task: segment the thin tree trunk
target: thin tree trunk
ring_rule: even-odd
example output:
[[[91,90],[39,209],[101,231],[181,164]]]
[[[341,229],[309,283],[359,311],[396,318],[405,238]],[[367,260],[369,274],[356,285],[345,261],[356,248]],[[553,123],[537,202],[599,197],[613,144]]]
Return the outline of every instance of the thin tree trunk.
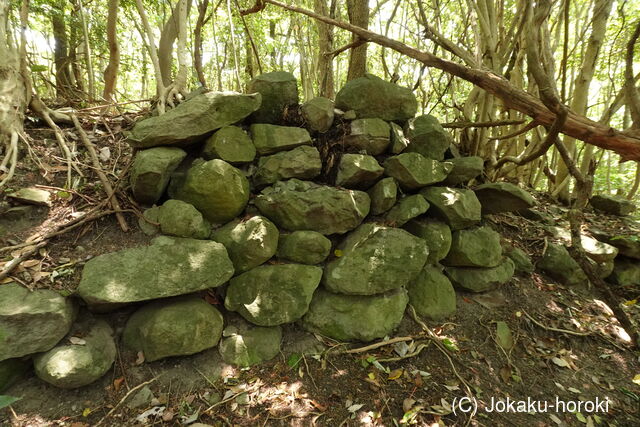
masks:
[[[107,25],[106,29],[107,37],[107,41],[109,49],[109,61],[104,73],[104,83],[103,98],[108,103],[113,101],[113,94],[116,88],[118,72],[120,63],[120,51],[117,36],[117,22],[118,16],[119,0],[109,0],[108,7]]]
[[[54,59],[56,71],[56,88],[57,96],[63,98],[67,98],[71,85],[71,77],[69,69],[68,41],[64,16],[64,11],[66,2],[63,0],[59,0],[53,5],[51,19],[54,38],[55,42],[54,55]]]
[[[165,87],[162,78],[162,74],[159,62],[157,49],[156,48],[152,29],[150,25],[143,5],[142,0],[136,0],[136,4],[146,35],[147,48],[154,68],[154,72],[156,80],[156,93],[159,101],[165,92]],[[158,110],[159,114],[163,114],[165,110],[164,102],[158,102]],[[145,38],[145,34],[143,34],[143,38]]]
[[[198,3],[198,16],[194,30],[194,67],[198,76],[198,80],[203,87],[207,87],[206,79],[204,74],[202,60],[202,29],[207,20],[206,15],[209,3],[209,0],[204,0]]]
[[[165,23],[161,32],[158,48],[159,62],[163,83],[164,86],[169,86],[173,80],[172,77],[173,50],[173,46],[179,34],[179,17],[180,9],[183,3],[186,2],[187,10],[187,16],[191,6],[191,0],[179,0],[166,23]]]
[[[335,93],[333,71],[333,58],[326,55],[333,50],[333,27],[316,20],[318,36],[317,74],[316,76],[319,96],[323,96],[333,100]],[[332,14],[335,9],[335,0],[331,1],[331,5],[328,9],[326,0],[314,0],[314,11],[319,14],[326,16],[333,17]]]
[[[95,99],[95,77],[92,62],[92,54],[90,42],[88,25],[85,14],[82,8],[82,1],[78,1],[78,11],[81,20],[83,33],[83,45],[85,65],[87,70],[88,94],[90,103]]]
[[[367,52],[367,44],[365,43],[351,49],[349,59],[349,65],[347,75],[347,81],[363,76],[366,72]],[[368,29],[369,13],[368,0],[347,0],[347,7],[350,24],[364,29]],[[352,34],[352,43],[358,42],[359,36],[356,34]]]

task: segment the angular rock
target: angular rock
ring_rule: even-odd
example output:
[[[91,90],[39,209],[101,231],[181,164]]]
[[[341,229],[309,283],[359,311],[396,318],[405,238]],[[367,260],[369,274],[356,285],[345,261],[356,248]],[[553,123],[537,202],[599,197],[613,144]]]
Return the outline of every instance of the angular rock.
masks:
[[[618,249],[614,246],[610,244],[602,242],[592,237],[582,234],[581,235],[581,244],[587,256],[597,263],[601,263],[615,260],[614,259],[618,254]],[[569,230],[555,226],[547,226],[543,228],[553,234],[553,236],[563,241],[567,245],[571,245],[571,235]]]
[[[34,366],[36,375],[42,380],[57,387],[67,389],[77,388],[93,383],[109,371],[115,360],[117,352],[113,336],[113,331],[107,323],[101,320],[85,319],[79,323],[75,324],[67,338],[78,338],[82,340],[82,344],[75,344],[69,340],[64,340],[49,351],[34,356]]]
[[[501,263],[497,266],[492,268],[464,267],[445,267],[445,272],[455,287],[466,291],[477,292],[482,292],[491,290],[501,284],[508,282],[512,277],[516,268],[510,259],[505,257]]]
[[[276,71],[262,74],[256,77],[249,83],[248,90],[249,93],[259,92],[262,96],[262,103],[257,111],[250,118],[253,122],[260,123],[278,123],[282,121],[284,113],[287,108],[298,104],[298,96],[297,81],[292,73],[281,71]]]
[[[257,267],[232,279],[226,293],[225,306],[228,310],[236,311],[249,322],[261,326],[274,326],[295,321],[299,319],[306,313],[315,290],[319,285],[323,270],[319,267],[297,264],[278,264],[276,265],[265,265]]]
[[[144,150],[138,152],[132,166],[130,182],[134,199],[140,203],[150,205],[156,203],[162,196],[167,187],[171,175],[186,155],[185,151],[176,147],[157,147]]]
[[[0,394],[4,391],[21,379],[32,366],[31,360],[27,359],[13,358],[15,359],[7,359],[0,362]]]
[[[566,285],[572,285],[587,284],[588,280],[586,276],[576,261],[571,256],[565,246],[555,243],[549,243],[542,257],[537,264],[537,268],[544,272],[552,278]]]
[[[263,215],[271,220],[280,227],[291,231],[302,230],[310,230],[319,232],[326,235],[337,233],[341,234],[357,227],[369,213],[370,203],[369,196],[364,192],[353,190],[343,190],[310,182],[293,179],[286,181],[281,181],[270,187],[265,188],[255,199],[255,204]]]
[[[168,297],[190,293],[219,286],[233,276],[234,268],[225,248],[222,244],[209,241],[161,236],[154,239],[151,245],[119,251],[95,257],[86,263],[77,292],[80,297],[91,306],[101,306],[108,308],[115,305]]]
[[[551,215],[545,212],[543,212],[533,209],[525,209],[518,212],[519,215],[525,218],[542,223],[542,224],[553,225],[556,223],[555,218]]]
[[[625,216],[633,212],[636,208],[634,203],[620,196],[602,195],[595,195],[590,198],[590,203],[596,210],[612,215]]]
[[[374,215],[379,215],[389,210],[395,205],[397,196],[397,185],[393,177],[389,177],[381,180],[368,190],[368,194],[371,200],[371,213]]]
[[[333,123],[334,119],[334,104],[332,100],[322,97],[316,97],[302,104],[301,111],[303,117],[311,129],[320,133],[324,133],[328,131]]]
[[[384,294],[368,296],[345,295],[332,293],[320,288],[315,293],[307,314],[303,317],[302,324],[306,330],[324,335],[339,341],[370,341],[390,335],[401,321],[408,301],[407,291],[402,287]]]
[[[372,186],[382,175],[384,171],[375,158],[369,155],[357,154],[343,154],[340,160],[336,180],[336,185],[339,186],[352,189],[366,189]]]
[[[306,129],[297,127],[280,126],[268,124],[253,124],[250,128],[253,143],[259,155],[267,155],[282,151],[290,150],[297,147],[305,145],[312,145],[311,137]]]
[[[380,226],[372,223],[363,225],[348,235],[338,247],[341,252],[340,256],[327,263],[323,280],[324,287],[333,292],[354,295],[370,295],[382,293],[405,285],[419,273],[426,261],[428,253],[426,242],[401,229]]]
[[[301,146],[289,151],[281,152],[268,156],[259,158],[258,168],[253,176],[252,181],[256,186],[262,186],[272,184],[278,181],[292,178],[307,179],[312,179],[318,176],[321,172],[322,164],[318,150],[314,147],[306,146]]]
[[[329,254],[332,244],[330,240],[320,233],[313,231],[294,231],[294,232],[280,235],[277,252],[277,257],[283,259],[303,264],[318,264],[324,261]]]
[[[476,156],[464,157],[448,159],[447,162],[454,164],[452,169],[444,180],[443,183],[447,185],[455,185],[464,184],[482,174],[484,170],[484,161],[482,157]]]
[[[404,228],[414,235],[423,239],[427,245],[429,254],[427,260],[427,264],[434,264],[445,258],[451,248],[452,236],[451,230],[448,225],[441,221],[430,218],[417,218],[407,223]]]
[[[468,189],[460,189],[449,187],[429,187],[421,190],[420,193],[431,205],[430,214],[435,216],[443,220],[454,230],[462,229],[472,226],[481,220],[481,206],[474,192]]]
[[[152,236],[160,233],[160,226],[155,224],[159,224],[159,220],[158,216],[160,207],[155,205],[154,207],[147,209],[143,212],[142,217],[138,217],[138,225],[145,235]]]
[[[402,188],[413,190],[443,181],[453,167],[451,163],[447,162],[439,162],[423,156],[418,153],[403,153],[396,156],[388,158],[384,163],[386,174],[396,179]]]
[[[416,152],[428,158],[439,161],[443,161],[445,151],[450,147],[449,136],[434,116],[428,115],[421,115],[409,121],[404,128],[404,135],[411,142],[404,152]]]
[[[165,145],[186,146],[203,139],[213,131],[240,121],[258,109],[261,104],[261,97],[257,94],[246,95],[232,92],[208,92],[194,97],[161,115],[148,118],[136,123],[131,132],[127,133],[128,142],[135,148],[146,148]]]
[[[168,235],[198,239],[205,239],[209,237],[211,225],[205,220],[200,212],[195,207],[188,203],[178,200],[170,199],[157,209],[157,217],[162,233]]]
[[[530,258],[524,251],[519,248],[510,245],[506,245],[503,249],[504,254],[513,261],[515,268],[515,272],[521,274],[532,274],[535,268]]]
[[[191,355],[215,346],[221,338],[223,327],[223,316],[217,309],[199,297],[187,296],[152,302],[138,309],[128,320],[123,333],[123,342],[125,346],[134,351],[143,351],[145,361],[149,362],[173,356]]]
[[[612,236],[604,231],[591,228],[590,230],[599,241],[604,242],[617,248],[619,252],[619,254],[623,256],[640,260],[640,237],[635,234],[629,235],[620,235]]]
[[[410,303],[415,309],[418,315],[434,320],[442,320],[454,314],[456,310],[456,293],[450,281],[437,267],[433,266],[427,265],[419,274],[407,287]]]
[[[226,248],[235,270],[235,275],[249,270],[262,264],[271,258],[276,252],[278,246],[279,232],[275,225],[265,217],[259,216],[254,216],[247,220],[237,219],[213,231],[211,235],[211,239],[223,244]]]
[[[447,256],[443,259],[443,264],[450,266],[461,267],[495,267],[502,262],[502,248],[500,244],[500,235],[488,226],[483,226],[454,231],[452,235],[452,242],[450,250]]]
[[[354,110],[359,118],[378,118],[388,121],[404,121],[413,117],[417,110],[417,100],[411,90],[386,81],[371,74],[365,74],[365,76],[351,80],[336,94],[336,107],[344,111]]]
[[[640,286],[640,264],[637,260],[623,257],[619,257],[615,259],[613,271],[608,278],[610,281],[621,286]]]
[[[513,184],[505,182],[499,182],[480,185],[474,189],[476,195],[482,206],[482,215],[506,212],[515,212],[533,207],[536,203],[532,196],[526,191]]]
[[[364,151],[368,154],[373,155],[380,155],[386,150],[390,142],[390,128],[388,123],[383,120],[376,118],[366,118],[352,121],[350,127],[350,134],[344,137],[345,145]]]
[[[389,210],[385,216],[385,220],[397,227],[401,227],[409,221],[427,212],[429,205],[422,195],[417,194],[413,195],[407,196],[399,200],[397,204],[390,210]]]
[[[183,183],[177,191],[173,198],[185,201],[191,204],[202,213],[204,217],[213,223],[225,223],[237,216],[243,211],[249,199],[249,184],[247,179],[241,171],[222,160],[216,159],[204,162],[200,162],[191,167],[187,173]]]
[[[282,330],[280,326],[270,327],[265,327],[255,326],[249,323],[242,321],[236,321],[224,329],[223,336],[219,346],[219,351],[225,363],[231,364],[240,367],[249,367],[274,358],[279,354],[282,340]]]
[[[203,147],[202,156],[205,160],[220,159],[233,164],[252,162],[256,154],[256,149],[251,139],[242,128],[235,126],[225,126],[217,131],[207,139]]]
[[[49,350],[55,345],[66,335],[70,328],[75,314],[72,302],[53,291],[47,290],[37,290],[32,292],[16,283],[0,285],[0,361],[32,354]]]
[[[14,192],[7,194],[7,197],[15,201],[26,204],[44,206],[50,206],[51,204],[50,196],[51,196],[50,192],[45,190],[33,187],[29,187],[27,188],[22,188]]]
[[[391,130],[389,151],[393,154],[398,154],[402,152],[411,143],[404,135],[402,127],[395,123],[390,122]]]

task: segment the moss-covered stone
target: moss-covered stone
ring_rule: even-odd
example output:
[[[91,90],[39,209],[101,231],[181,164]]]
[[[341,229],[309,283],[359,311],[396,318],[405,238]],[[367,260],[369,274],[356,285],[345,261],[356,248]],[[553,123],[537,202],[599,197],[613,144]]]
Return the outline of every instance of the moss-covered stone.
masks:
[[[368,194],[371,200],[371,213],[374,215],[379,215],[389,210],[395,205],[397,197],[397,185],[394,178],[389,177],[381,180],[368,190]]]
[[[409,139],[410,143],[404,151],[405,153],[412,152],[418,153],[428,158],[439,161],[444,160],[444,155],[450,144],[449,137],[436,118],[430,115],[422,115],[408,121],[404,128],[404,136]]]
[[[454,314],[456,310],[456,293],[449,279],[436,266],[426,265],[415,279],[411,281],[407,287],[410,303],[415,309],[418,315],[426,317],[433,320],[442,320]]]
[[[301,112],[308,125],[311,129],[320,133],[324,133],[328,131],[333,123],[334,119],[334,104],[332,100],[322,97],[316,97],[304,103],[301,107]]]
[[[273,125],[269,124],[253,124],[250,128],[253,143],[259,155],[267,155],[283,151],[290,150],[297,147],[305,145],[312,145],[312,140],[307,130],[303,128]]]
[[[162,233],[168,235],[198,239],[205,239],[209,237],[211,227],[209,223],[195,207],[188,203],[179,200],[169,199],[157,210],[157,218],[160,225],[160,229]]]
[[[219,351],[225,363],[235,365],[242,368],[252,366],[268,360],[272,359],[280,353],[282,337],[282,330],[280,326],[270,327],[262,327],[253,325],[243,321],[237,320],[223,330],[223,337],[219,346]]]
[[[257,123],[278,123],[282,121],[285,110],[298,104],[298,95],[297,82],[295,76],[289,72],[281,71],[277,71],[262,74],[254,78],[248,85],[248,93],[259,92],[262,96],[262,102],[259,108],[251,115],[250,120]]]
[[[429,214],[444,221],[454,230],[466,228],[477,224],[481,219],[481,206],[475,194],[472,190],[447,187],[429,187],[421,190],[420,193],[431,205]]]
[[[417,218],[407,223],[404,228],[414,235],[423,239],[427,245],[429,253],[427,260],[427,264],[434,264],[445,258],[449,251],[451,246],[452,236],[451,230],[448,225],[443,222],[436,219],[428,218]]]
[[[252,162],[256,154],[256,149],[251,139],[242,128],[235,126],[225,126],[217,131],[207,139],[203,147],[202,153],[202,157],[209,160],[218,158],[233,164]]]
[[[336,185],[339,186],[352,189],[366,189],[372,186],[383,174],[384,170],[373,156],[358,154],[343,154],[339,162],[336,180]]]
[[[395,206],[385,215],[385,220],[397,227],[401,227],[410,220],[424,214],[429,209],[429,204],[422,195],[417,194],[413,195],[407,196],[399,200]]]
[[[465,267],[494,267],[501,263],[502,259],[502,248],[500,242],[500,235],[488,226],[484,226],[454,231],[452,235],[452,242],[450,250],[447,256],[443,259],[443,264],[450,266]]]
[[[365,118],[352,121],[350,125],[350,133],[344,139],[346,145],[350,146],[363,151],[371,155],[379,155],[385,152],[390,142],[390,128],[388,123],[381,119],[375,118]]]
[[[516,268],[510,259],[505,257],[498,266],[490,268],[468,267],[445,267],[445,272],[454,286],[459,289],[474,292],[482,292],[494,289],[499,285],[508,282],[512,277]]]
[[[294,232],[280,235],[277,252],[278,259],[279,258],[303,264],[318,264],[324,261],[329,254],[332,245],[330,240],[320,233],[313,231],[296,231]]]
[[[261,157],[259,160],[258,167],[252,179],[253,184],[258,187],[266,185],[272,184],[278,181],[292,178],[307,179],[312,179],[316,177],[320,174],[322,168],[322,164],[318,150],[314,147],[306,146],[301,146],[288,151],[280,152],[269,156]]]
[[[157,147],[138,152],[132,165],[130,182],[134,199],[142,204],[151,205],[157,202],[162,196],[168,185],[171,175],[186,155],[185,151],[176,147]]]
[[[452,164],[448,162],[439,162],[423,156],[418,153],[404,153],[389,158],[384,162],[385,174],[394,178],[404,188],[410,190],[414,190],[443,181],[446,177],[452,168]]]

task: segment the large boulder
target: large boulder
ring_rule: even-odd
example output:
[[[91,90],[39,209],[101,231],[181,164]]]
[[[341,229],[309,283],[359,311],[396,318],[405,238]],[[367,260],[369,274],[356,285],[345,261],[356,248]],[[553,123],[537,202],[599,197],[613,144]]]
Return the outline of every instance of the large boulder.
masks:
[[[386,221],[396,227],[401,227],[409,221],[427,212],[429,205],[422,195],[417,194],[413,195],[407,196],[399,200],[395,206],[390,210],[389,210],[385,216]]]
[[[330,129],[334,119],[334,102],[328,98],[322,97],[316,97],[302,104],[301,109],[301,114],[311,129],[320,133],[325,133]]]
[[[372,156],[360,154],[343,154],[339,162],[335,185],[352,189],[367,189],[373,185],[383,174],[384,170],[379,164],[377,160]]]
[[[323,270],[319,267],[299,264],[277,264],[259,266],[232,279],[226,293],[225,306],[228,310],[236,311],[249,322],[261,326],[274,326],[295,321],[299,319],[306,313],[313,294],[320,282]]]
[[[449,279],[436,266],[426,265],[415,279],[411,281],[407,287],[410,303],[415,309],[418,315],[426,317],[433,320],[441,320],[455,313],[456,309],[456,293]]]
[[[613,271],[609,277],[609,280],[614,283],[623,286],[628,286],[635,287],[640,286],[640,264],[637,260],[623,257],[617,257],[614,262],[614,266]]]
[[[384,294],[368,296],[345,295],[332,293],[320,288],[315,293],[307,314],[303,317],[302,324],[305,329],[341,341],[370,341],[390,335],[402,320],[408,300],[407,292],[403,287]]]
[[[368,194],[371,200],[371,213],[374,215],[379,215],[389,210],[395,205],[397,197],[397,185],[394,178],[390,177],[381,180],[368,190]]]
[[[481,226],[467,229],[454,231],[452,235],[452,242],[450,250],[447,256],[443,259],[443,264],[450,266],[463,267],[496,267],[502,260],[502,248],[500,242],[500,234],[487,226]]]
[[[182,184],[176,191],[174,198],[190,203],[202,213],[204,217],[213,223],[225,223],[237,216],[243,211],[249,200],[249,182],[241,171],[222,160],[215,159],[209,161],[196,163],[189,169]]]
[[[241,320],[236,320],[224,329],[223,333],[223,337],[219,345],[219,351],[225,363],[231,364],[243,368],[252,366],[268,360],[272,359],[280,353],[282,337],[282,330],[280,326],[270,327],[264,327],[256,326]]]
[[[312,145],[311,137],[306,129],[297,127],[280,126],[268,124],[253,124],[250,128],[253,143],[259,155],[266,155],[288,150],[305,145]]]
[[[36,375],[45,382],[60,388],[68,389],[81,387],[93,383],[107,373],[113,364],[117,354],[112,328],[104,321],[87,318],[75,324],[67,338],[76,340],[63,341],[49,351],[34,356],[34,366]]]
[[[168,235],[198,239],[205,239],[209,237],[210,231],[210,224],[195,207],[188,203],[178,200],[171,199],[166,201],[163,205],[157,208],[157,219],[163,234]]]
[[[482,292],[494,289],[499,285],[508,282],[512,277],[515,271],[515,267],[511,259],[505,257],[501,263],[497,266],[492,268],[464,267],[445,267],[445,272],[454,286],[459,289],[474,292]]]
[[[429,254],[428,253],[427,264],[434,264],[445,258],[451,248],[452,236],[451,230],[448,225],[443,222],[436,219],[428,218],[416,218],[407,223],[404,228],[412,234],[423,239],[427,245]]]
[[[235,126],[225,126],[216,132],[206,140],[202,150],[202,157],[208,160],[219,158],[231,164],[252,162],[256,154],[256,149],[251,139],[242,128]]]
[[[480,175],[484,170],[484,161],[482,157],[476,156],[472,156],[470,157],[463,157],[448,159],[447,161],[453,164],[453,167],[443,182],[446,185],[455,185],[464,184]]]
[[[224,246],[219,243],[193,239],[161,236],[154,239],[151,245],[119,251],[98,256],[88,261],[83,269],[82,276],[77,292],[80,297],[90,305],[107,308],[116,305],[186,294],[222,285],[234,274],[233,265]]]
[[[620,196],[602,195],[594,195],[590,200],[590,204],[597,210],[609,214],[621,216],[628,215],[634,211],[636,207],[634,203]]]
[[[249,270],[262,264],[271,258],[276,252],[278,246],[279,232],[275,225],[265,217],[259,216],[254,216],[247,220],[237,219],[213,231],[211,235],[211,239],[224,245],[234,266],[235,275]]]
[[[127,133],[128,142],[135,148],[144,148],[167,145],[186,146],[203,139],[217,129],[236,123],[248,116],[259,108],[262,97],[258,94],[247,95],[231,92],[209,92],[204,94],[198,95],[161,115],[148,118],[136,123],[131,132]]]
[[[468,189],[460,189],[449,187],[429,187],[421,190],[420,193],[431,205],[430,214],[444,221],[454,230],[466,228],[477,224],[481,219],[481,206],[474,192]]]
[[[297,81],[293,74],[283,71],[277,71],[262,74],[254,78],[248,85],[248,93],[259,92],[262,96],[262,103],[255,113],[251,115],[251,121],[259,123],[278,123],[282,121],[286,109],[294,106],[298,104],[298,96]]]
[[[312,179],[318,176],[321,172],[322,164],[318,150],[314,147],[306,146],[301,146],[289,151],[280,152],[269,156],[261,157],[259,160],[258,167],[252,179],[253,184],[257,186],[262,186],[272,184],[278,181],[292,178],[307,179]]]
[[[281,181],[270,187],[265,188],[255,199],[255,204],[263,215],[267,217],[280,227],[291,231],[302,230],[308,230],[317,231],[326,235],[337,233],[342,234],[357,227],[369,213],[370,203],[369,196],[364,192],[353,190],[345,190],[294,179],[286,181]]]
[[[371,155],[379,155],[385,152],[390,142],[390,128],[388,123],[381,119],[377,118],[365,118],[352,121],[350,125],[350,133],[344,137],[345,144],[349,146],[365,152]]]
[[[332,244],[330,240],[320,233],[313,231],[294,231],[294,232],[281,235],[278,243],[277,256],[279,258],[303,264],[318,264],[324,261],[329,254]]]
[[[417,275],[425,264],[428,253],[426,242],[401,229],[380,226],[372,223],[363,225],[348,235],[338,247],[340,256],[327,263],[323,280],[324,287],[333,292],[355,295],[370,295],[382,293],[405,285]]]
[[[149,362],[173,356],[191,355],[215,346],[221,338],[223,327],[223,316],[217,309],[199,297],[187,296],[152,302],[143,306],[132,315],[127,322],[122,336],[124,345],[131,350],[143,353],[145,361]]]
[[[162,196],[168,185],[171,175],[186,155],[185,151],[176,147],[156,147],[138,152],[132,165],[130,182],[134,199],[142,204],[152,205],[158,201]]]
[[[409,139],[410,143],[404,152],[415,152],[433,160],[442,161],[444,158],[444,154],[449,147],[450,143],[448,135],[434,116],[428,115],[422,115],[408,121],[404,129],[404,135]]]
[[[528,254],[521,249],[510,245],[504,245],[503,250],[504,254],[513,261],[515,268],[515,272],[519,274],[532,274],[535,268]]]
[[[384,163],[386,175],[390,176],[396,179],[400,186],[409,190],[414,190],[443,181],[453,167],[451,163],[447,162],[439,162],[423,156],[418,153],[403,153],[396,156],[388,158]]]
[[[566,285],[575,285],[586,284],[588,281],[587,277],[577,262],[573,259],[564,245],[553,243],[549,243],[546,248],[541,259],[537,262],[537,268],[549,275],[552,278]]]
[[[72,324],[75,312],[72,302],[52,290],[41,290],[31,291],[17,284],[13,283],[0,286],[0,361],[6,360],[49,350],[61,340],[68,332]]]
[[[485,184],[475,187],[474,191],[482,207],[482,214],[492,214],[506,212],[514,212],[519,211],[533,207],[536,203],[532,196],[528,192],[513,184],[505,182],[498,182]]]
[[[387,121],[404,121],[413,117],[416,113],[418,104],[415,96],[411,90],[386,81],[371,74],[365,74],[365,76],[349,81],[336,95],[336,107],[345,111],[354,110],[358,118],[380,118]]]

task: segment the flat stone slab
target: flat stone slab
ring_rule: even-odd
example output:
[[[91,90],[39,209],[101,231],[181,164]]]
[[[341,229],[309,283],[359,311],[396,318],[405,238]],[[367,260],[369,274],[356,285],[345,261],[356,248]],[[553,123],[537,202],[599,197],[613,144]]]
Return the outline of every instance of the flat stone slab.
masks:
[[[526,191],[513,184],[505,182],[483,184],[474,189],[476,195],[482,206],[482,214],[493,214],[505,212],[515,212],[533,207],[536,203],[532,196]]]

